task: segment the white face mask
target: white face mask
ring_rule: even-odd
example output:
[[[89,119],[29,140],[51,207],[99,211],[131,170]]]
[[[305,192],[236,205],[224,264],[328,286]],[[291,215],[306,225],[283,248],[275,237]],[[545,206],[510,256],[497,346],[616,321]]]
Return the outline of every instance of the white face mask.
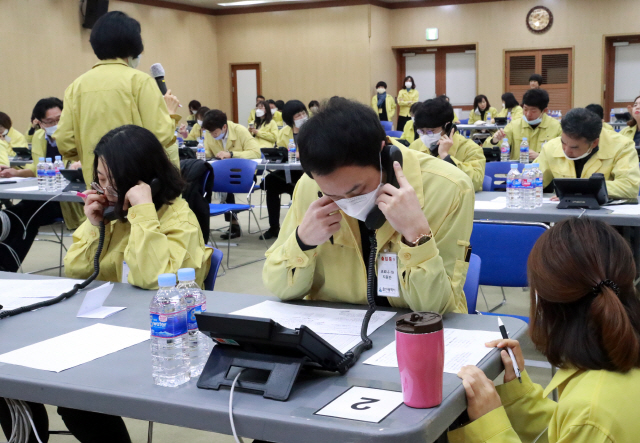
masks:
[[[411,82],[405,82],[405,86],[407,89],[411,89],[413,85],[413,83]]]
[[[503,109],[507,107],[506,106],[505,103],[502,103],[502,107]]]
[[[376,205],[376,199],[377,193],[382,184],[382,170],[381,168],[380,177],[380,183],[378,187],[369,193],[350,198],[342,199],[335,202],[346,215],[361,221],[365,221],[367,216]]]
[[[415,122],[415,118],[413,115],[411,118],[412,122]]]
[[[276,111],[277,113],[277,108],[270,108],[271,110],[272,115],[275,115]]]
[[[420,138],[421,140],[427,148],[431,148],[430,147],[433,143],[438,141],[441,137],[441,132],[437,132],[439,133],[434,133],[430,135],[428,134],[421,135]]]
[[[197,120],[197,124],[201,127],[202,127],[203,121],[201,120]]]
[[[308,120],[308,117],[304,117],[294,121],[296,128],[298,128],[298,129],[302,127],[304,123]]]
[[[319,110],[319,108],[315,106],[311,108],[311,110],[312,112],[317,113]]]
[[[214,137],[215,140],[221,140],[225,137],[226,133],[226,131],[223,131],[225,132],[221,132],[217,137]]]
[[[197,112],[196,110],[191,110],[191,112],[194,116]]]
[[[264,116],[265,115],[265,111],[261,109],[256,109],[255,115],[257,116],[255,117],[259,117],[259,118]]]
[[[378,88],[377,91],[378,94],[384,94],[386,91],[386,89],[384,88]]]
[[[136,69],[139,65],[140,64],[141,54],[136,57],[128,57],[127,60],[129,67]]]
[[[578,157],[572,158],[567,156],[563,149],[563,153],[564,155],[568,160],[572,161],[575,161],[580,160],[585,158],[591,154],[593,149],[591,147],[586,153]]]
[[[536,119],[534,120],[528,120],[526,116],[523,113],[523,119],[530,125],[537,125],[541,123],[542,119],[542,115]]]
[[[3,133],[1,135],[5,137],[6,137],[8,133],[8,129],[5,129]]]
[[[57,125],[56,125],[49,127],[45,127],[44,129],[46,134],[51,137],[53,135],[57,128]]]

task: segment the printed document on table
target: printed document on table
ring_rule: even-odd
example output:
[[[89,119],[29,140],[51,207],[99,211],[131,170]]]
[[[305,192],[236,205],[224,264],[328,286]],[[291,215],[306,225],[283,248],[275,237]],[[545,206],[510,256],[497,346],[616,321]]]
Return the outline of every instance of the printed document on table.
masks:
[[[503,338],[499,332],[472,330],[449,329],[445,328],[444,331],[445,353],[444,372],[457,374],[463,366],[470,365],[477,365],[493,348],[486,348],[484,343],[494,340]],[[396,343],[395,341],[390,344],[364,362],[366,364],[378,366],[393,367],[398,367],[396,352]]]
[[[269,318],[288,328],[295,329],[304,324],[318,334],[334,334],[360,336],[362,320],[366,311],[361,310],[338,309],[296,305],[286,303],[270,301],[263,302],[237,311],[231,314],[253,317]],[[371,318],[368,329],[368,334],[371,334],[381,326],[396,315],[396,312],[378,311]]]
[[[82,304],[78,312],[77,317],[85,318],[100,319],[108,317],[122,310],[126,309],[126,307],[115,307],[103,306],[103,303],[110,294],[114,286],[112,282],[108,282],[86,293]]]
[[[107,355],[148,340],[150,336],[149,331],[131,328],[107,325],[99,323],[0,355],[0,362],[55,372],[60,372]]]
[[[12,279],[3,279],[0,283],[0,300],[1,310],[10,310],[36,303],[45,299],[51,299],[71,290],[76,283],[80,283],[83,281],[79,280],[57,278],[57,279],[32,280]]]
[[[21,188],[11,189],[12,192],[35,192],[39,190],[38,186],[32,186],[28,187],[25,187]]]

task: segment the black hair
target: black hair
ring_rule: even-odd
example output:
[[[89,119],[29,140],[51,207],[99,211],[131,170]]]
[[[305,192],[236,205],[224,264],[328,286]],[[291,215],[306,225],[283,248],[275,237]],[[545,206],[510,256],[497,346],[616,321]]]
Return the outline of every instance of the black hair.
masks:
[[[227,115],[223,112],[219,110],[216,109],[207,111],[203,119],[202,129],[212,132],[218,129],[222,129],[227,123]]]
[[[266,124],[270,123],[273,117],[270,107],[268,102],[264,101],[259,101],[256,105],[256,109],[261,103],[265,109],[265,113],[263,117],[255,117],[255,125],[256,129]]]
[[[315,106],[318,107],[320,107],[320,103],[316,100],[311,100],[308,105],[308,107],[309,109]]]
[[[507,109],[511,109],[517,106],[519,106],[519,104],[514,95],[514,94],[510,92],[506,92],[501,96],[501,100],[504,101],[506,110]]]
[[[543,83],[543,79],[542,75],[533,73],[535,74],[530,75],[529,82],[534,81],[536,81],[540,87]]]
[[[50,97],[41,99],[37,102],[32,112],[33,118],[40,120],[44,119],[48,110],[56,107],[62,110],[63,108],[63,101],[55,97]]]
[[[575,108],[571,110],[562,118],[561,125],[563,133],[574,139],[585,138],[588,142],[592,142],[601,136],[600,135],[602,129],[602,120],[596,113],[584,108]]]
[[[101,60],[113,59],[118,58],[136,57],[143,52],[144,48],[141,36],[141,28],[140,23],[123,12],[119,11],[112,11],[107,13],[97,20],[92,30],[90,37],[90,43],[96,56]]]
[[[256,100],[261,99],[262,99],[263,102],[265,99],[265,97],[261,95],[257,95]]]
[[[94,181],[99,182],[97,168],[101,158],[108,168],[108,178],[111,185],[118,194],[118,202],[115,208],[116,215],[120,221],[125,221],[123,207],[126,193],[140,181],[150,184],[154,178],[160,181],[159,191],[153,196],[153,202],[157,211],[164,205],[172,204],[175,199],[181,195],[186,185],[178,170],[170,161],[165,149],[153,133],[142,127],[134,125],[124,125],[110,131],[101,138],[94,151],[93,173]]]
[[[488,111],[491,106],[489,101],[486,95],[478,95],[474,98],[473,109],[478,109],[479,111],[479,105],[482,101],[483,99],[485,100],[487,105],[486,106],[485,110],[480,112],[483,114]]]
[[[421,102],[415,102],[417,103],[413,103],[410,108],[410,114],[413,114],[415,117],[415,114],[417,110],[423,103]]]
[[[265,101],[270,105],[272,104],[277,106],[275,100],[271,99]]]
[[[195,115],[197,120],[199,116],[201,120],[204,120],[204,115],[205,117],[206,113],[211,109],[205,106],[201,106],[197,111]]]
[[[416,89],[415,81],[414,80],[412,76],[406,76],[403,81],[403,87],[405,82],[406,84],[407,80],[411,80],[412,84],[412,89]]]
[[[290,127],[294,128],[294,116],[298,113],[303,111],[308,114],[307,108],[305,106],[301,101],[297,100],[289,100],[284,106],[282,112],[282,118],[285,124]]]
[[[598,104],[591,104],[587,106],[584,108],[592,112],[593,112],[601,118],[601,120],[604,119],[604,110],[602,106]]]
[[[445,126],[448,123],[453,122],[454,116],[453,106],[443,98],[438,97],[438,98],[426,100],[418,108],[415,113],[415,121],[414,128],[418,129],[427,128],[431,129]]]
[[[4,113],[5,112],[0,112],[0,126],[4,127],[6,130],[11,129],[12,125],[12,123],[11,119],[8,114]]]
[[[526,91],[523,97],[523,105],[525,105],[538,108],[540,111],[544,111],[547,107],[549,103],[549,95],[547,91],[543,89],[530,89]]]
[[[446,100],[448,102],[450,101],[449,97],[447,95],[443,94],[439,96],[436,98],[441,98]]]
[[[201,104],[199,101],[195,100],[191,100],[188,105],[189,109],[197,111],[200,109],[201,105]]]
[[[387,86],[386,82],[382,81],[379,81],[376,85],[376,89],[380,87],[384,87],[386,90]]]
[[[284,107],[285,104],[283,100],[276,100],[275,103],[276,106],[279,111],[282,111]]]
[[[372,166],[379,171],[381,145],[386,139],[386,135],[377,115],[369,106],[343,98],[332,98],[313,118],[303,125],[298,136],[298,144],[302,168],[309,176],[330,174],[341,167],[350,166]]]

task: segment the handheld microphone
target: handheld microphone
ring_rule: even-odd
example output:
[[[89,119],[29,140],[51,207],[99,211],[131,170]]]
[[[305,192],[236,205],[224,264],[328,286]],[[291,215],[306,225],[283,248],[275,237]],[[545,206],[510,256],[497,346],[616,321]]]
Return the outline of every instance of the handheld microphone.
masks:
[[[151,76],[155,78],[159,88],[163,96],[167,93],[167,89],[166,84],[164,79],[165,75],[165,71],[160,63],[156,63],[150,66],[150,72]]]

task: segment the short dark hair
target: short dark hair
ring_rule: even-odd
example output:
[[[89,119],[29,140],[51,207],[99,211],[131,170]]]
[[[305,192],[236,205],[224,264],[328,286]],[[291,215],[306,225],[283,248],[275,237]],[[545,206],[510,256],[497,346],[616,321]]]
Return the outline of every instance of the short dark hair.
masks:
[[[11,119],[8,114],[4,113],[5,112],[0,112],[0,126],[4,127],[6,130],[11,129],[12,125],[12,123]]]
[[[528,278],[530,289],[530,318],[529,333],[534,344],[552,365],[563,368],[571,367],[583,370],[602,370],[624,372],[640,365],[640,300],[634,286],[635,266],[633,255],[629,244],[616,230],[607,224],[589,217],[566,219],[558,223],[543,234],[533,247],[528,259]],[[618,288],[613,287],[606,281],[612,281]]]
[[[435,128],[442,127],[448,123],[452,122],[454,118],[454,113],[452,105],[443,98],[438,97],[438,98],[426,100],[417,109],[415,113],[415,121],[414,128],[418,129],[427,128]]]
[[[283,100],[276,100],[275,103],[276,106],[279,111],[282,111],[284,107],[285,104]]]
[[[444,94],[441,95],[436,98],[440,98],[444,99],[449,102],[450,100],[448,96]]]
[[[592,142],[598,138],[602,130],[602,119],[595,113],[584,108],[574,108],[567,113],[562,119],[561,123],[562,131],[570,137],[578,139],[581,138],[585,138],[588,142]]]
[[[538,108],[541,112],[548,107],[549,101],[549,95],[547,91],[543,89],[530,89],[525,92],[523,99],[523,105],[525,105]]]
[[[411,80],[412,84],[412,89],[416,89],[415,81],[414,80],[412,76],[406,76],[403,81],[403,85],[402,85],[404,88],[404,83],[408,82],[407,81],[407,80]]]
[[[201,106],[197,111],[195,115],[196,115],[196,120],[199,116],[201,120],[204,120],[204,115],[205,117],[206,113],[211,109],[205,106]]]
[[[604,110],[602,106],[598,104],[590,104],[584,108],[592,112],[593,112],[600,117],[601,120],[604,119]]]
[[[268,102],[267,103],[270,105],[272,104],[276,106],[277,107],[275,100],[271,99],[270,99],[266,101]]]
[[[260,122],[256,127],[256,128],[265,124],[266,124],[270,123],[273,117],[269,103],[265,101],[260,101],[256,104],[256,108],[260,105],[262,104],[265,110],[265,114],[262,119],[256,116],[256,120],[260,120]]]
[[[303,111],[308,114],[307,108],[305,106],[301,101],[297,100],[289,100],[284,106],[282,112],[282,118],[285,124],[290,127],[294,127],[294,121],[293,119],[296,114]]]
[[[261,99],[262,99],[263,102],[265,99],[265,97],[261,95],[257,95],[256,100]]]
[[[302,127],[298,136],[298,145],[300,152],[300,159],[303,169],[309,176],[329,174],[341,167],[348,166],[371,166],[379,170],[380,166],[380,151],[382,142],[386,140],[386,135],[377,115],[371,108],[360,103],[343,98],[333,98]]]
[[[197,111],[201,107],[201,103],[199,101],[195,100],[191,100],[188,105],[189,109]]]
[[[320,103],[316,100],[311,100],[308,105],[308,108],[311,108],[315,106],[319,107],[320,105]]]
[[[413,114],[415,117],[415,114],[417,110],[423,103],[421,102],[415,102],[417,103],[413,103],[410,108],[410,114]]]
[[[37,102],[32,112],[33,118],[40,120],[44,119],[48,110],[56,107],[63,111],[63,101],[55,97],[50,97],[41,99]]]
[[[473,109],[478,109],[479,103],[481,103],[483,99],[484,100],[485,100],[487,104],[485,110],[485,112],[489,112],[488,111],[491,106],[489,101],[486,95],[482,95],[478,95],[474,98]]]
[[[109,170],[109,180],[118,195],[118,203],[115,208],[116,214],[121,221],[125,221],[123,207],[126,193],[140,181],[150,184],[153,179],[158,179],[160,183],[160,189],[152,199],[157,211],[165,204],[171,204],[185,190],[185,183],[178,170],[170,161],[165,149],[153,133],[146,129],[135,125],[124,125],[110,131],[101,138],[94,151],[93,175],[94,181],[98,182],[97,170],[100,158],[104,161]]]
[[[376,85],[376,89],[380,87],[384,87],[386,90],[387,86],[386,82],[382,81],[379,81]]]
[[[99,18],[96,22],[92,30],[90,37],[90,43],[96,56],[101,60],[113,59],[118,58],[136,57],[143,52],[144,48],[141,36],[141,28],[140,23],[123,12],[119,11],[111,11]]]
[[[542,75],[533,73],[535,74],[530,75],[529,82],[534,81],[536,81],[540,87],[543,83],[543,79]]]
[[[504,101],[506,110],[507,109],[511,109],[517,106],[519,106],[519,104],[514,95],[514,94],[510,92],[506,92],[501,96],[501,100]]]
[[[210,132],[214,131],[218,129],[222,129],[228,122],[227,115],[220,110],[215,109],[207,111],[203,119],[202,128]]]

